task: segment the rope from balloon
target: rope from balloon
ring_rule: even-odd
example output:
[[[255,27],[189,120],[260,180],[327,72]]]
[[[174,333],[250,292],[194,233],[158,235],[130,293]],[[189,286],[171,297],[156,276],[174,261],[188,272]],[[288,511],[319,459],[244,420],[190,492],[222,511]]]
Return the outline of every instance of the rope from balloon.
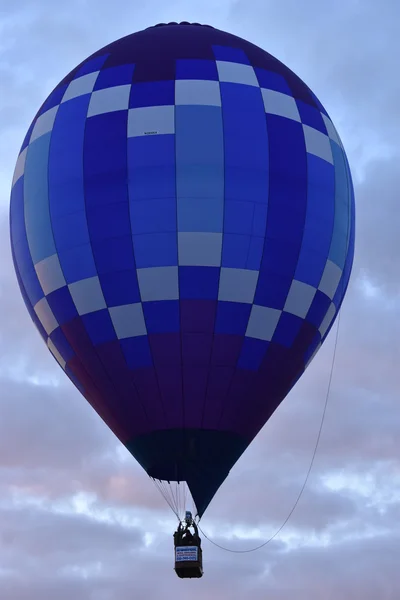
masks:
[[[198,529],[207,540],[216,547],[228,552],[241,554],[254,552],[268,545],[279,534],[289,521],[293,514],[302,496],[308,482],[316,457],[320,441],[330,396],[333,375],[335,364],[339,333],[340,319],[340,309],[337,318],[337,324],[332,361],[323,411],[319,428],[312,456],[303,484],[297,497],[291,509],[286,518],[281,525],[269,539],[257,546],[249,549],[239,550],[228,548],[219,544],[213,540],[201,529],[198,523]]]

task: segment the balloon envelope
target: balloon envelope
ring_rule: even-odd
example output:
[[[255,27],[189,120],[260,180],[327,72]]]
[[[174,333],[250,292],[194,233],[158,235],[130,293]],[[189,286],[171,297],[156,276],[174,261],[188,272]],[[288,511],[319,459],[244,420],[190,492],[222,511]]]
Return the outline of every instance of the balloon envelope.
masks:
[[[354,247],[354,200],[350,171],[342,143],[325,109],[306,85],[278,60],[245,40],[205,25],[171,24],[152,27],[112,43],[89,57],[61,81],[40,108],[25,138],[16,165],[11,198],[11,241],[16,272],[27,309],[52,354],[93,407],[153,479],[188,482],[200,516],[231,468],[292,387],[325,338],[342,303],[351,271]]]

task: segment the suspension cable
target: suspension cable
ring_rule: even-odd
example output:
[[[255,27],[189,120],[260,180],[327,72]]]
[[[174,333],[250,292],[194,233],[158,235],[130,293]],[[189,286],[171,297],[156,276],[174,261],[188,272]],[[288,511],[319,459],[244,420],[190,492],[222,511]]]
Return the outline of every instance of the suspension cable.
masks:
[[[293,514],[302,496],[308,482],[315,460],[320,441],[330,395],[332,381],[336,358],[336,354],[338,342],[340,321],[340,310],[337,317],[337,324],[332,361],[323,411],[314,449],[312,455],[311,459],[303,484],[297,497],[289,513],[281,525],[269,539],[257,546],[249,549],[239,550],[228,548],[219,544],[206,535],[198,523],[198,527],[203,536],[212,544],[220,549],[228,552],[241,554],[254,552],[264,547],[274,540],[286,525]]]

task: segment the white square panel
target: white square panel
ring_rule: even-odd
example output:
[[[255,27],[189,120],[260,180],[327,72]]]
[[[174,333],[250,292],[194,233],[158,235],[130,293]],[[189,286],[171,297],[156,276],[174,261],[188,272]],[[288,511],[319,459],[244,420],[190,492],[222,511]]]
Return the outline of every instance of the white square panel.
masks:
[[[58,323],[50,307],[46,298],[43,298],[35,305],[34,310],[40,322],[48,335],[49,335],[58,327]]]
[[[220,82],[228,82],[249,85],[259,87],[259,84],[253,67],[249,65],[225,61],[216,61]]]
[[[94,91],[91,96],[87,116],[89,117],[101,114],[123,110],[128,110],[131,85],[127,84]]]
[[[253,305],[250,316],[245,336],[267,341],[271,341],[275,331],[282,312],[279,310],[267,307],[257,305]]]
[[[175,132],[175,106],[171,105],[159,106],[145,107],[130,109],[128,115],[128,137],[133,137],[147,135],[172,134]]]
[[[320,332],[322,338],[324,337],[335,316],[336,312],[336,308],[334,304],[332,303],[331,303],[325,316],[319,328],[319,332]]]
[[[213,267],[220,266],[221,262],[222,248],[222,233],[198,232],[178,232],[178,254],[180,266],[206,266]]]
[[[66,362],[63,358],[50,338],[49,338],[47,342],[47,345],[49,349],[57,361],[63,369],[65,369],[66,363]]]
[[[55,119],[58,109],[58,105],[41,114],[36,121],[32,131],[30,139],[30,143],[31,143],[41,136],[49,132],[53,129]]]
[[[304,319],[306,316],[311,305],[317,290],[313,286],[297,280],[293,280],[287,297],[285,305],[283,310]]]
[[[332,300],[335,294],[341,278],[342,270],[334,263],[328,259],[319,285],[318,289],[325,294]]]
[[[303,128],[305,139],[307,152],[316,156],[332,164],[333,164],[333,158],[331,146],[329,137],[323,133],[307,125],[303,124]]]
[[[286,94],[272,90],[263,88],[261,90],[264,103],[265,111],[267,113],[285,117],[296,121],[301,122],[299,111],[296,102],[294,98]]]
[[[131,304],[113,307],[109,308],[110,315],[118,338],[121,339],[146,335],[147,333],[143,312],[142,303],[134,303],[136,304]]]
[[[178,266],[169,266],[167,267],[142,268],[137,270],[138,281],[139,285],[142,302],[150,301],[173,300],[179,299]]]
[[[229,268],[222,267],[220,275],[219,290],[218,300],[223,301],[246,303],[250,304],[253,302],[259,274],[258,271],[252,270]]]
[[[96,275],[95,277],[87,278],[68,285],[71,295],[77,309],[79,315],[83,315],[106,308],[106,304],[98,277]]]
[[[13,177],[12,186],[14,186],[14,185],[19,178],[23,176],[24,172],[27,153],[28,147],[25,147],[23,151],[19,154],[16,164]]]
[[[55,254],[35,264],[35,268],[40,284],[45,295],[47,295],[56,290],[66,285],[66,282],[59,261],[58,256]]]
[[[341,147],[343,147],[340,138],[336,129],[331,120],[323,113],[321,113],[323,119],[327,130],[328,136],[334,141]]]
[[[95,71],[97,72],[90,73],[77,78],[71,81],[66,90],[62,99],[62,103],[72,99],[83,95],[92,93],[93,89],[99,73],[99,71]]]
[[[204,105],[221,106],[220,86],[218,81],[206,80],[186,80],[176,80],[175,85],[175,105]]]

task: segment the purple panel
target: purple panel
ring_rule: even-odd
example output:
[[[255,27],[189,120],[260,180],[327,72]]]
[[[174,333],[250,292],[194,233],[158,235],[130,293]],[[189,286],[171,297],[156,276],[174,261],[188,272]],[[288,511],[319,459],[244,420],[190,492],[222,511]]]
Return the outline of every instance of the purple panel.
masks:
[[[223,405],[223,409],[219,427],[224,430],[237,431],[242,429],[244,423],[247,423],[253,419],[259,423],[259,414],[252,414],[251,402],[252,400],[250,392],[251,388],[255,381],[257,376],[256,372],[252,371],[237,369],[234,374],[228,394]]]
[[[156,369],[161,396],[164,407],[169,407],[166,411],[166,428],[182,428],[184,425],[184,415],[183,417],[184,408],[182,382],[182,368],[171,366],[165,367],[163,366]]]
[[[207,388],[203,419],[203,427],[206,429],[217,429],[220,418],[222,413],[222,409],[227,397],[230,385],[235,371],[234,367],[216,366],[211,366],[209,370],[208,386]]]
[[[184,426],[188,428],[200,428],[202,425],[202,421],[205,403],[206,395],[208,372],[208,367],[183,366],[183,382],[184,404]]]
[[[209,333],[214,331],[215,313],[216,313],[217,301],[211,300],[192,300],[189,299],[180,301],[181,321],[181,328],[183,332],[196,332]]]
[[[210,363],[213,340],[213,334],[193,333],[182,334],[182,350],[183,364],[186,366],[202,366],[207,367]]]
[[[238,360],[243,342],[244,336],[225,334],[215,334],[214,338],[212,354],[212,365],[221,366],[235,366]]]
[[[154,430],[166,428],[166,413],[162,398],[161,397],[159,385],[156,372],[152,366],[148,368],[137,369],[132,372],[132,378],[140,399],[145,406]]]
[[[96,349],[98,355],[109,375],[111,380],[117,391],[120,401],[122,410],[125,416],[124,422],[129,436],[138,435],[152,430],[152,421],[148,416],[145,403],[140,399],[136,389],[130,372],[127,366],[119,341],[112,341],[97,346]]]
[[[149,334],[148,337],[154,363],[156,367],[161,366],[180,366],[182,362],[181,353],[181,341],[179,333],[164,333],[162,334]]]
[[[77,356],[75,356],[67,363],[70,370],[80,383],[84,387],[86,391],[85,397],[97,413],[118,438],[122,441],[129,439],[124,430],[123,422],[119,422],[117,417],[113,414],[108,406],[104,402],[101,394],[94,384],[92,379]]]
[[[115,417],[118,422],[122,424],[124,437],[123,441],[127,440],[125,424],[125,415],[120,403],[120,398],[94,348],[80,318],[76,318],[66,324],[62,325],[62,330],[71,346],[75,352],[91,380],[96,382],[96,387],[100,393],[98,398],[99,402],[98,407],[105,415],[107,411]],[[88,389],[87,382],[81,381],[85,388]]]

